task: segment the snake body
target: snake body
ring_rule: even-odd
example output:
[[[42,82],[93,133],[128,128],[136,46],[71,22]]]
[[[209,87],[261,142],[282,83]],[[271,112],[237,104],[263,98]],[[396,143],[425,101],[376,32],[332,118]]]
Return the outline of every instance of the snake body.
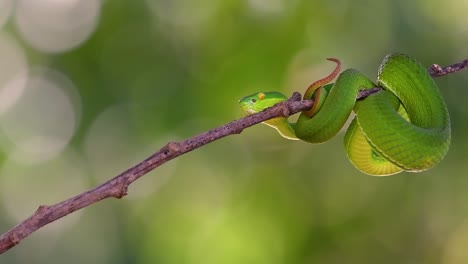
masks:
[[[451,135],[450,120],[447,108],[436,84],[425,68],[413,58],[403,54],[390,54],[385,57],[378,70],[377,83],[373,82],[356,70],[348,69],[342,72],[333,84],[328,84],[339,72],[341,64],[338,59],[328,59],[336,62],[337,66],[333,73],[309,86],[303,99],[314,99],[314,104],[312,108],[301,113],[296,123],[291,123],[285,118],[274,118],[264,123],[274,128],[284,137],[290,139],[298,139],[311,143],[322,143],[334,137],[344,125],[354,110],[355,116],[347,130],[344,139],[344,145],[348,158],[355,167],[366,174],[378,176],[391,175],[404,171],[418,172],[430,169],[442,160],[449,148]],[[287,100],[286,96],[278,92],[263,92],[246,96],[239,101],[242,109],[247,115],[259,112],[279,102]],[[372,88],[377,86],[384,89],[361,100],[355,101],[359,90]]]

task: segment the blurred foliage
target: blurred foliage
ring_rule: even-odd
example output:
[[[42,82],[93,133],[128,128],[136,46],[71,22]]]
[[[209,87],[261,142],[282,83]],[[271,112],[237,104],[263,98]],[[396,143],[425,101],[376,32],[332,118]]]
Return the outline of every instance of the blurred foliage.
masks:
[[[28,164],[11,160],[12,147],[2,138],[2,169],[0,173],[0,227],[4,232],[29,215],[40,204],[57,202],[110,178],[170,141],[183,139],[240,117],[237,101],[240,97],[260,90],[302,91],[313,81],[323,76],[334,66],[324,58],[334,57],[374,78],[381,59],[389,52],[408,53],[428,66],[432,63],[447,65],[464,59],[468,53],[466,23],[466,3],[462,1],[348,1],[265,0],[141,1],[109,0],[101,2],[98,21],[92,34],[78,46],[59,52],[41,51],[24,38],[14,11],[8,22],[0,31],[14,39],[25,53],[29,67],[41,66],[53,69],[68,78],[79,96],[79,107],[74,108],[79,117],[71,142],[53,159]],[[1,257],[3,263],[284,263],[468,263],[468,165],[465,160],[468,153],[468,112],[466,107],[468,72],[462,72],[437,79],[452,116],[453,144],[447,156],[435,169],[418,174],[403,173],[392,177],[377,178],[361,174],[348,162],[342,146],[342,134],[326,144],[316,145],[283,140],[273,130],[261,125],[247,129],[242,135],[229,137],[174,160],[146,176],[131,186],[127,198],[120,201],[103,201],[44,228]]]

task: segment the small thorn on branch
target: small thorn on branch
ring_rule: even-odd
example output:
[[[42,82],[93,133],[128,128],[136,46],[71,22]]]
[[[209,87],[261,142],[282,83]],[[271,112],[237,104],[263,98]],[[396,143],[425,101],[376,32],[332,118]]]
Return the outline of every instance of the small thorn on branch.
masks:
[[[40,205],[36,211],[36,213],[40,214],[46,211],[49,207],[50,206],[44,205]]]
[[[302,97],[300,93],[296,91],[294,92],[293,92],[292,96],[287,100],[289,101],[300,101]]]
[[[21,239],[16,235],[18,234],[11,234],[13,235],[9,236],[9,239],[13,245],[15,245],[19,244],[22,239]]]
[[[116,185],[112,190],[112,192],[111,196],[115,198],[120,199],[127,195],[128,191],[128,188],[129,184],[127,181],[123,180],[120,184]]]
[[[181,148],[180,149],[180,144],[176,142],[171,142],[167,144],[167,148],[171,153],[175,153],[179,152]]]
[[[162,149],[164,154],[167,155],[172,155],[176,153],[180,152],[181,148],[180,144],[176,142],[168,142]]]
[[[278,104],[281,108],[281,116],[286,118],[296,113],[297,113],[297,111],[296,107],[297,107],[296,103],[304,103],[307,108],[311,108],[313,104],[313,100],[306,100],[302,101],[302,96],[299,92],[295,91],[288,100],[279,104]]]

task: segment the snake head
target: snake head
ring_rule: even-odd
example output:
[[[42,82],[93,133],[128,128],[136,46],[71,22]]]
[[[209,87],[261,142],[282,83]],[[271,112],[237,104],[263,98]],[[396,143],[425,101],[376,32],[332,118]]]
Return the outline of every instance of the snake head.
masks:
[[[260,92],[244,97],[239,100],[241,108],[245,115],[249,115],[257,113],[262,111],[269,107],[271,107],[280,102],[284,101],[288,99],[286,96],[281,93],[277,92]]]

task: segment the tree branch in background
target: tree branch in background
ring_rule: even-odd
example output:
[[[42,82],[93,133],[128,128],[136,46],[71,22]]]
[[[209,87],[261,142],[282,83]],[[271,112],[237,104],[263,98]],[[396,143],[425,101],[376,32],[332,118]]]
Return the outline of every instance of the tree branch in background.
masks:
[[[16,245],[22,240],[40,228],[67,215],[104,199],[112,197],[117,198],[121,198],[127,194],[128,186],[142,176],[163,164],[177,157],[214,141],[233,134],[240,134],[244,129],[272,118],[279,117],[288,117],[296,113],[309,109],[314,104],[312,100],[301,100],[301,95],[295,91],[291,98],[259,113],[248,116],[234,121],[180,142],[173,142],[169,143],[144,160],[113,178],[94,188],[63,201],[53,205],[41,205],[30,217],[0,236],[0,255]],[[439,77],[462,70],[468,67],[468,59],[463,61],[446,67],[442,67],[436,64],[432,65],[427,71],[434,77]],[[366,97],[381,90],[378,86],[368,90],[363,90],[359,92],[357,99],[361,99]]]

